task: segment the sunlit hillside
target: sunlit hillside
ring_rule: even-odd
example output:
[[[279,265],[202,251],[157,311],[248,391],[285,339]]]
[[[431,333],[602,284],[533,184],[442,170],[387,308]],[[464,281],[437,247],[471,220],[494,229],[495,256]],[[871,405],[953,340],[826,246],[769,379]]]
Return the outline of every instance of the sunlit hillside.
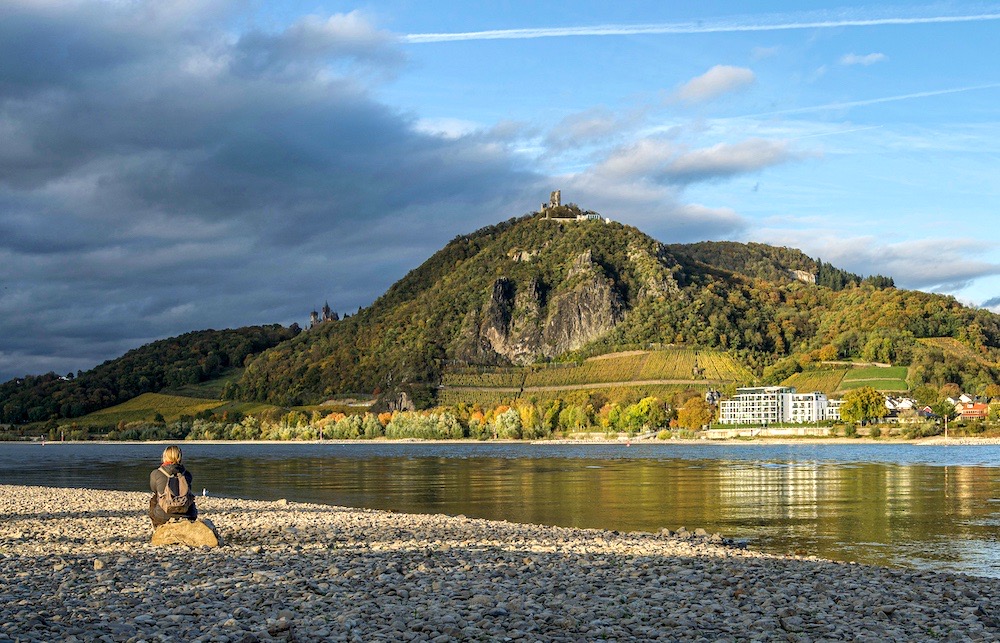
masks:
[[[703,392],[709,388],[720,388],[749,384],[754,376],[749,370],[725,352],[684,348],[671,348],[654,351],[629,351],[601,355],[577,362],[517,367],[451,367],[444,372],[438,395],[440,404],[474,403],[489,404],[509,403],[520,398],[542,400],[555,398],[570,399],[584,399],[593,394],[609,401],[621,401],[651,396],[669,400],[678,393],[692,389]]]

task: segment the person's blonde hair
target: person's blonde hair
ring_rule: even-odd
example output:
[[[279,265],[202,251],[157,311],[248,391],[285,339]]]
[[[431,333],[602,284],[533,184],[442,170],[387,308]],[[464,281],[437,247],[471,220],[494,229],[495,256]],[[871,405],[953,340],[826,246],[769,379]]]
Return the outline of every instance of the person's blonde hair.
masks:
[[[177,445],[172,445],[165,448],[162,455],[162,462],[166,464],[177,464],[181,463],[182,457],[181,449]]]

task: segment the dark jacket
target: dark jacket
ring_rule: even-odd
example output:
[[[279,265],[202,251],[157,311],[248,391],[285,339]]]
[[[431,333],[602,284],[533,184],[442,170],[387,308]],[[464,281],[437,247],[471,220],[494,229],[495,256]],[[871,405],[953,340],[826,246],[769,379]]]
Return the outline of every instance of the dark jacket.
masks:
[[[158,468],[151,472],[150,477],[150,488],[153,493],[153,501],[151,501],[151,516],[155,511],[154,523],[160,517],[164,523],[167,517],[155,503],[156,498],[164,492],[167,484],[168,476]],[[182,464],[166,464],[161,467],[166,471],[171,474],[177,473],[182,475],[186,481],[190,490],[192,489],[192,474],[186,470]],[[192,500],[190,508],[183,517],[193,520],[197,517],[197,510],[194,500],[194,496],[189,490],[189,495]]]

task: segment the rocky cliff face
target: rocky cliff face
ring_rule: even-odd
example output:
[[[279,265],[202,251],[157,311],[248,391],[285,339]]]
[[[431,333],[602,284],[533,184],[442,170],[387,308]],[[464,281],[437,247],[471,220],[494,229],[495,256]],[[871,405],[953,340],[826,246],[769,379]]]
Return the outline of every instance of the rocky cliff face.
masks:
[[[639,292],[639,299],[671,297],[678,295],[680,288],[672,271],[680,269],[678,263],[662,244],[658,244],[653,251],[634,245],[629,248],[628,257],[629,261],[635,268],[641,280],[641,286]]]
[[[459,359],[479,363],[529,363],[540,357],[553,357],[579,348],[613,329],[624,317],[626,306],[615,282],[605,275],[593,259],[591,251],[587,250],[575,258],[564,279],[553,291],[550,299],[546,302],[545,289],[538,278],[519,284],[503,276],[494,282],[489,298],[479,313],[467,316],[456,353]]]

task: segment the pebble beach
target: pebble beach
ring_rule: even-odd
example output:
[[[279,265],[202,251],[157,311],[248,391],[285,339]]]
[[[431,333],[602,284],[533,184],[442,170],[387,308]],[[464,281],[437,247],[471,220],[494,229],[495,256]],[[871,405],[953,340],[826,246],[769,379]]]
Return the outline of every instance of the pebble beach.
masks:
[[[764,554],[719,543],[719,538],[558,528],[439,515],[415,515],[319,505],[207,497],[198,499],[200,513],[213,522],[224,542],[220,548],[152,547],[147,493],[0,485],[0,641],[207,641],[248,643],[271,641],[917,641],[1000,641],[1000,580],[955,574],[895,569]]]

